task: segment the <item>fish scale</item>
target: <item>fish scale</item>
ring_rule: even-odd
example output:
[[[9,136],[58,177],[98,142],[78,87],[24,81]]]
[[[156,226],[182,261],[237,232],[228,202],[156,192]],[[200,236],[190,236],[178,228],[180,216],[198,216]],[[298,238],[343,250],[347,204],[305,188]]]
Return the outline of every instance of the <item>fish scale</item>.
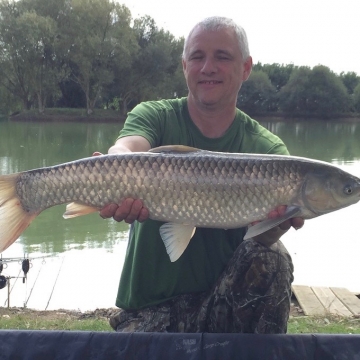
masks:
[[[0,252],[11,244],[40,212],[54,205],[68,203],[64,217],[68,218],[87,214],[98,210],[110,203],[120,203],[126,198],[142,199],[151,219],[166,222],[159,230],[167,248],[171,248],[167,242],[168,238],[185,237],[191,238],[194,227],[206,227],[230,229],[246,226],[256,221],[263,222],[250,228],[246,236],[256,236],[292,216],[312,218],[358,202],[360,198],[360,179],[353,176],[328,163],[310,159],[291,156],[275,155],[219,153],[177,146],[159,148],[145,153],[129,153],[92,157],[54,166],[27,171],[20,173],[0,176]],[[269,213],[281,205],[286,205],[290,209],[282,218],[274,220],[266,220]],[[183,224],[183,228],[173,224]]]
[[[290,162],[282,164],[290,171],[284,170],[281,179],[276,169],[269,161],[275,162],[269,159],[263,160],[225,158],[211,154],[189,156],[182,154],[173,155],[150,153],[146,156],[135,154],[104,156],[76,161],[66,164],[28,172],[18,177],[17,193],[23,207],[27,212],[36,213],[54,205],[75,201],[100,208],[110,202],[120,203],[125,197],[141,198],[150,212],[150,216],[156,220],[169,221],[181,220],[187,222],[196,220],[198,226],[217,226],[234,227],[243,226],[249,219],[253,221],[266,214],[278,204],[284,202],[286,195],[290,194],[292,189],[297,190],[301,184],[297,175],[292,179],[294,168]],[[213,211],[209,210],[205,215],[202,209],[212,203]],[[276,191],[275,198],[270,190]],[[200,170],[207,169],[206,173]]]

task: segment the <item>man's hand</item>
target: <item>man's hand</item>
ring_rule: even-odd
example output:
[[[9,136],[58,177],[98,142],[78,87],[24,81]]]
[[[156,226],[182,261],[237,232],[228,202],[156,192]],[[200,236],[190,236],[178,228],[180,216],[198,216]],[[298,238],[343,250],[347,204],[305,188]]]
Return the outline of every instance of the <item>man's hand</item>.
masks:
[[[304,224],[304,219],[297,217],[285,221],[274,228],[271,229],[264,233],[254,237],[254,241],[255,240],[264,245],[270,246],[276,242],[293,226],[296,230],[301,228]],[[285,206],[279,206],[277,209],[269,213],[268,218],[276,218],[284,215],[287,207]],[[258,222],[255,222],[251,225],[254,225]]]
[[[100,212],[100,216],[103,218],[109,218],[113,217],[113,219],[119,222],[124,220],[127,223],[131,224],[136,220],[142,222],[146,220],[149,216],[148,209],[143,206],[143,202],[138,199],[126,198],[122,203],[118,205],[113,203],[105,206]]]

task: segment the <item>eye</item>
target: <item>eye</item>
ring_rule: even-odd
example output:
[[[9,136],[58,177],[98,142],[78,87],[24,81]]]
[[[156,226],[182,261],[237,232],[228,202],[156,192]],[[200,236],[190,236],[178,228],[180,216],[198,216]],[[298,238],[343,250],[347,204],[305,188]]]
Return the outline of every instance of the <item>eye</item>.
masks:
[[[344,188],[344,193],[347,195],[351,195],[353,191],[353,187],[352,189],[351,185],[346,185]]]
[[[218,56],[219,60],[229,60],[231,59],[227,56],[219,56],[219,58]]]

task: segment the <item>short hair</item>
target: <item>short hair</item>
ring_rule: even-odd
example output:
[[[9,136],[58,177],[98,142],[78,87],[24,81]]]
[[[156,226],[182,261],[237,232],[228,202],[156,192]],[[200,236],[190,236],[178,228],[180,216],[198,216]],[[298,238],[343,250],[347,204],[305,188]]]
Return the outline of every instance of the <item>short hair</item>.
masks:
[[[220,29],[229,28],[234,30],[238,43],[242,57],[242,60],[245,61],[250,55],[247,37],[245,30],[239,25],[229,18],[216,16],[206,18],[195,25],[190,32],[186,38],[184,44],[183,52],[182,56],[184,60],[186,53],[189,39],[192,34],[196,28],[201,27],[202,29],[215,31]]]

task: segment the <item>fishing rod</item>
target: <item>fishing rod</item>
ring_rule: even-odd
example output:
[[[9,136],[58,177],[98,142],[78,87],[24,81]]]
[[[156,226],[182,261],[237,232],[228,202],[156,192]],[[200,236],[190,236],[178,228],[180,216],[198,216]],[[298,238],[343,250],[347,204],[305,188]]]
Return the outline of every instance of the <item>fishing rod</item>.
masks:
[[[6,258],[0,257],[0,290],[7,286],[8,292],[7,300],[5,302],[4,307],[7,303],[8,309],[10,305],[10,295],[18,279],[21,278],[23,283],[25,283],[27,279],[27,275],[32,265],[31,261],[41,259],[45,262],[45,258],[57,256],[52,254],[48,255],[30,257],[24,253],[24,257],[16,257]],[[17,262],[21,263],[21,268],[17,276],[8,276],[2,275],[2,271],[8,267],[8,263],[12,262]],[[28,298],[24,304],[26,306],[36,282],[35,282]],[[16,279],[12,286],[10,290],[10,285],[11,279]],[[23,276],[20,276],[21,271],[23,271]]]
[[[40,256],[36,256],[30,257],[28,254],[27,257],[25,253],[24,252],[24,257],[17,257],[3,258],[1,253],[0,262],[0,289],[4,288],[6,285],[6,278],[3,274],[2,276],[2,271],[8,267],[8,263],[14,262],[18,262],[21,263],[22,270],[24,273],[23,279],[23,283],[25,283],[29,269],[33,266],[32,265],[31,260],[44,259],[50,257],[54,257],[57,255],[52,254]],[[13,277],[16,278],[18,277]]]
[[[2,264],[6,265],[7,263],[14,262],[19,262],[26,258],[30,260],[42,259],[50,257],[55,257],[58,255],[53,254],[38,256],[26,256],[25,252],[23,257],[15,257],[3,258],[1,254],[0,261],[0,268]]]
[[[49,257],[53,257],[57,255],[53,255],[31,256],[24,254],[24,257],[16,257],[6,258],[0,257],[0,290],[4,288],[8,283],[8,292],[10,295],[9,285],[10,287],[10,279],[16,279],[15,282],[16,282],[18,278],[22,278],[24,284],[27,278],[27,274],[32,266],[31,260],[45,259]],[[2,275],[3,270],[7,268],[9,263],[16,262],[21,263],[21,269],[19,272],[18,276],[8,276]],[[25,272],[23,276],[19,276],[21,271]]]

